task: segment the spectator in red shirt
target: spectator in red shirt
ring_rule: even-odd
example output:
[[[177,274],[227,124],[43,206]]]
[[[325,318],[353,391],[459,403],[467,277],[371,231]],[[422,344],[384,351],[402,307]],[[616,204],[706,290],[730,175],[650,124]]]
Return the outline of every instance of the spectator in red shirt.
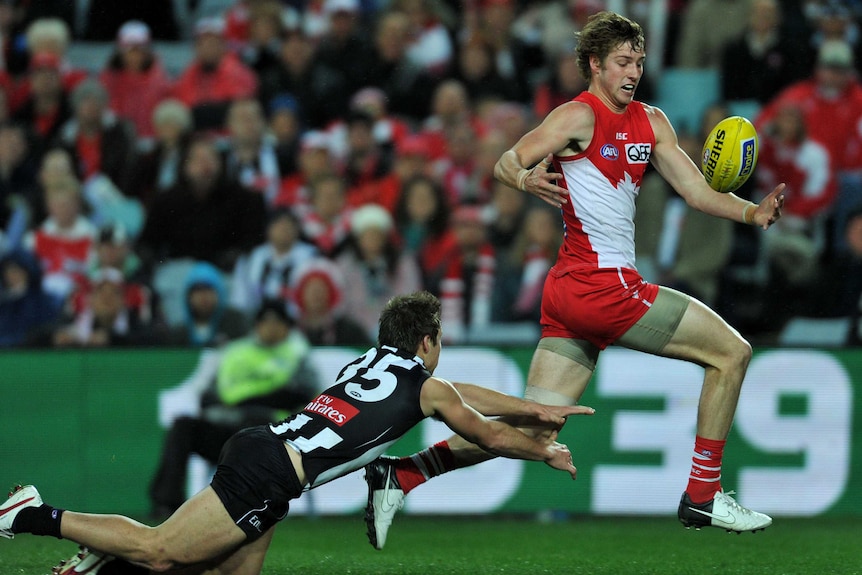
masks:
[[[862,150],[860,128],[862,117],[862,86],[855,73],[852,47],[842,40],[831,40],[821,45],[814,75],[809,79],[793,84],[781,92],[763,108],[755,123],[760,128],[775,117],[779,109],[789,103],[797,105],[803,112],[806,130],[809,137],[825,145],[829,151],[834,167],[838,171],[859,169],[862,165]]]
[[[255,96],[257,89],[257,79],[253,72],[241,62],[237,56],[229,51],[224,36],[224,21],[216,18],[204,18],[197,22],[194,29],[194,42],[195,58],[177,80],[174,90],[175,96],[192,108],[197,129],[220,129],[223,125],[228,105],[233,100]]]
[[[780,109],[789,104],[796,106],[802,110],[806,134],[811,139],[824,145],[829,152],[830,162],[838,181],[838,195],[835,201],[833,220],[833,244],[839,253],[847,249],[844,231],[844,224],[848,211],[853,210],[862,200],[862,105],[862,87],[854,67],[854,57],[851,45],[842,40],[827,40],[820,46],[814,75],[809,79],[790,85],[765,106],[754,123],[760,130],[775,117]]]
[[[83,215],[83,201],[81,196],[80,183],[71,175],[47,178],[43,178],[45,200],[48,216],[39,227],[25,237],[24,247],[34,252],[40,261],[44,272],[43,285],[47,291],[58,298],[65,299],[80,286],[85,283],[87,259],[98,229]]]
[[[373,133],[374,120],[369,114],[356,110],[350,114],[347,120],[347,135],[348,145],[344,176],[348,184],[348,204],[353,207],[369,203],[381,204],[392,212],[398,197],[392,194],[386,197],[382,195],[381,181],[391,172],[392,160],[390,150],[382,147],[375,141]]]
[[[343,248],[349,237],[352,211],[347,202],[347,193],[345,181],[337,174],[329,173],[317,177],[311,182],[309,203],[298,206],[296,210],[301,223],[302,235],[306,240],[315,245],[322,254],[328,257],[334,257]]]
[[[73,67],[66,57],[66,53],[70,42],[71,36],[68,26],[64,21],[58,18],[41,18],[32,22],[25,31],[27,50],[31,67],[33,58],[38,54],[51,54],[57,58],[57,67],[64,90],[69,92],[81,81],[87,77],[86,70]],[[13,110],[17,110],[29,98],[31,90],[30,78],[24,78],[12,95],[10,106]]]
[[[807,284],[817,277],[818,263],[826,245],[825,238],[827,219],[831,212],[836,194],[835,173],[831,170],[829,153],[823,145],[807,137],[802,110],[794,104],[785,104],[766,127],[761,136],[761,147],[756,174],[760,193],[770,184],[780,180],[786,184],[787,209],[776,226],[776,234],[762,237],[763,244],[775,285],[782,291]]]
[[[310,183],[317,178],[332,171],[335,160],[330,150],[330,138],[328,134],[322,131],[313,130],[304,133],[300,140],[300,149],[298,155],[298,171],[282,179],[279,192],[273,203],[274,206],[284,206],[295,208],[308,203],[310,199]]]
[[[108,91],[110,108],[119,116],[130,121],[134,125],[138,138],[151,138],[155,135],[152,120],[153,112],[159,102],[168,96],[172,88],[172,82],[158,57],[152,50],[150,28],[142,21],[133,20],[125,23],[117,33],[116,49],[98,78]]]

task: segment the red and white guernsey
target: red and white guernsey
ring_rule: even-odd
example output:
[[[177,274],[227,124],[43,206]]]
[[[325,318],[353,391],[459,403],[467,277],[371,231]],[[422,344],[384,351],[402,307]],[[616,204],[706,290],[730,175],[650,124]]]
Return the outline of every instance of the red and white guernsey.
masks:
[[[560,249],[556,266],[560,272],[574,267],[635,269],[634,222],[636,198],[655,143],[654,133],[641,103],[636,101],[629,105],[623,114],[617,114],[608,109],[597,97],[588,92],[583,92],[573,100],[589,104],[595,115],[594,134],[586,150],[573,156],[558,156],[554,158],[554,169],[564,177],[557,184],[569,190],[569,202],[562,206],[565,237]]]
[[[635,201],[655,143],[655,137],[642,103],[633,101],[622,115],[613,113],[594,95],[584,91],[575,100],[590,105],[595,115],[594,133],[590,143],[581,154],[554,157],[555,170],[564,177],[557,183],[569,191],[569,202],[562,206],[565,237],[555,265],[550,271],[545,283],[542,300],[542,336],[588,340],[601,350],[614,342],[642,317],[650,307],[658,292],[658,286],[644,281],[635,268],[634,223]]]

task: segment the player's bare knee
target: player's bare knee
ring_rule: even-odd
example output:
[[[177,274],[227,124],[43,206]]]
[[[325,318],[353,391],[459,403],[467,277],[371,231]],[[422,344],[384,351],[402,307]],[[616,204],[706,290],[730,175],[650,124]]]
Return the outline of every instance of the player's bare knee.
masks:
[[[750,361],[752,356],[752,348],[749,342],[741,337],[736,337],[722,356],[720,362],[716,367],[726,374],[731,375],[730,380],[734,380],[738,379],[740,384]]]

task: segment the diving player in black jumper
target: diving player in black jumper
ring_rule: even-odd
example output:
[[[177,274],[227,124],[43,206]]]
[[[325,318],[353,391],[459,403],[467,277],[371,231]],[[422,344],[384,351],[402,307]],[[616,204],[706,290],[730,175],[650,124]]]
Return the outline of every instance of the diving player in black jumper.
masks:
[[[290,501],[308,490],[367,465],[425,417],[439,418],[458,434],[499,456],[540,461],[576,477],[569,448],[555,440],[568,415],[594,413],[585,406],[555,407],[534,403],[473,385],[453,383],[432,376],[441,354],[440,301],[426,291],[392,298],[380,315],[378,345],[342,369],[336,383],[308,404],[304,410],[279,423],[246,429],[233,436],[225,445],[212,483],[184,504],[159,527],[149,527],[126,517],[65,511],[43,504],[36,487],[28,486],[16,490],[0,508],[0,535],[10,538],[19,533],[51,535],[81,543],[83,551],[55,572],[63,574],[147,573],[189,566],[182,574],[204,572],[243,575],[259,575],[276,523],[286,516]],[[533,438],[507,424],[485,416],[511,416],[530,419],[553,430],[545,438]]]

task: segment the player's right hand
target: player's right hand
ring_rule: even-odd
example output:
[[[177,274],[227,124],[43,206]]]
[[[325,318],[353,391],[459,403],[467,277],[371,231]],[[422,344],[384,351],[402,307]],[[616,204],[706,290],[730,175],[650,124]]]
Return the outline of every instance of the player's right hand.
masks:
[[[547,448],[551,456],[545,463],[555,469],[568,472],[573,480],[576,480],[577,470],[573,463],[571,452],[567,446],[553,440],[549,443]]]

